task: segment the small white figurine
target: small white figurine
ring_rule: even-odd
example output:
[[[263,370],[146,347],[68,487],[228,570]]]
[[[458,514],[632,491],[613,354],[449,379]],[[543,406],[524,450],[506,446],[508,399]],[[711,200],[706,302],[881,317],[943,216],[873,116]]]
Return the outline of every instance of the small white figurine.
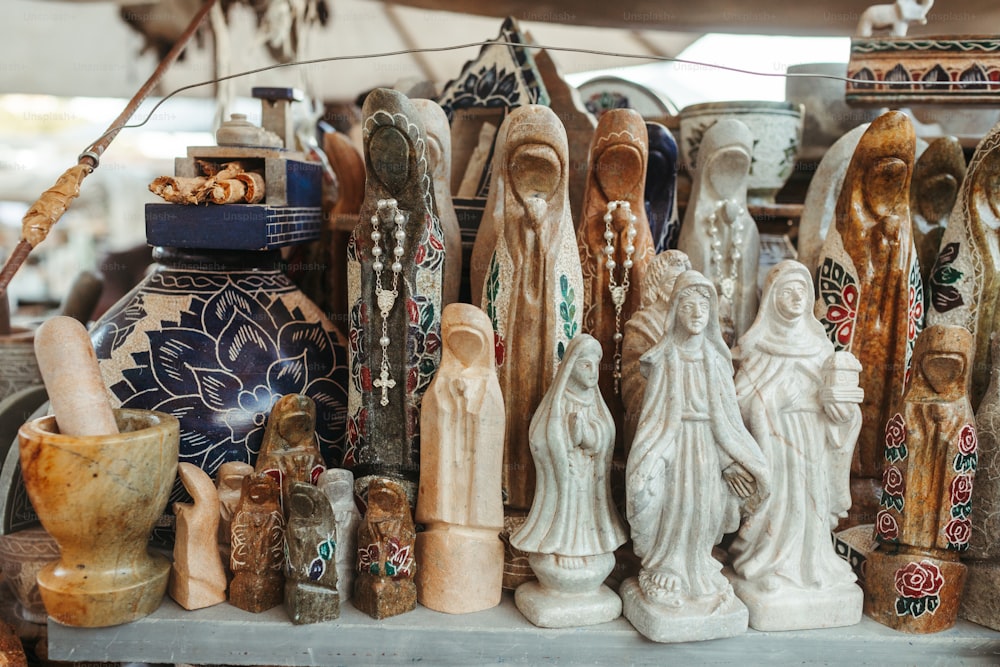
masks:
[[[317,486],[327,497],[333,509],[335,524],[337,587],[340,603],[346,602],[352,597],[357,553],[357,538],[358,526],[361,521],[361,515],[354,501],[354,476],[350,470],[330,468],[321,473],[317,481]]]
[[[903,37],[907,35],[908,28],[910,23],[927,24],[926,15],[933,6],[934,0],[897,0],[892,4],[879,4],[870,6],[861,15],[856,32],[858,37],[871,37],[874,30],[889,30],[892,37]]]
[[[614,567],[614,550],[626,541],[627,533],[611,499],[610,469],[615,438],[614,420],[598,389],[602,347],[591,335],[579,334],[571,341],[556,377],[532,419],[529,436],[536,472],[536,487],[532,506],[524,525],[510,537],[512,546],[525,552],[538,581],[519,585],[514,598],[519,610],[535,625],[546,627],[569,627],[609,622],[621,614],[621,599],[603,583]]]

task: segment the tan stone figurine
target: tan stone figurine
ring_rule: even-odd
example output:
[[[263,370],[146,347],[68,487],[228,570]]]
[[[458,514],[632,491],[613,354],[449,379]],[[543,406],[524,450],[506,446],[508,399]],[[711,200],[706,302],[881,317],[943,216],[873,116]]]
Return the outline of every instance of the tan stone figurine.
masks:
[[[194,504],[174,503],[173,509],[177,520],[173,562],[168,589],[169,595],[183,607],[190,610],[211,606],[225,601],[227,581],[217,544],[218,526],[220,520],[219,499],[210,477],[202,470],[193,464],[182,462],[178,464],[178,474],[185,488],[194,500]]]

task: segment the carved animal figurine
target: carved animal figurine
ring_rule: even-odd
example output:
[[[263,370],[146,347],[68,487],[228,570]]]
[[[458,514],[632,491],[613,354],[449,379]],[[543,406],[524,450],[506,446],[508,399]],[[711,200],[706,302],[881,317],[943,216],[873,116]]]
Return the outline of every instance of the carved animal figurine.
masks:
[[[834,223],[820,253],[815,313],[837,350],[851,351],[862,364],[861,384],[864,394],[862,427],[852,465],[852,507],[841,528],[871,523],[878,509],[878,487],[884,465],[881,434],[893,404],[903,391],[914,341],[924,322],[922,288],[910,221],[909,190],[914,158],[915,138],[912,126],[905,114],[893,110],[875,119],[859,141],[847,171],[837,204]]]
[[[624,407],[621,398],[621,355],[625,324],[640,307],[644,268],[656,253],[646,216],[644,192],[648,149],[645,125],[641,116],[633,109],[611,109],[601,116],[592,142],[583,212],[577,233],[584,283],[583,331],[595,337],[601,344],[605,363],[600,366],[600,389],[616,423],[616,458],[623,462],[625,456],[622,441]]]
[[[174,503],[173,507],[176,518],[176,533],[168,591],[171,597],[186,609],[191,610],[211,606],[225,601],[227,580],[217,544],[218,526],[220,518],[219,499],[210,477],[202,470],[193,464],[182,462],[178,464],[178,474],[185,488],[194,500],[194,504]]]
[[[340,613],[340,602],[337,590],[337,583],[335,522],[331,505],[324,493],[309,483],[297,481],[291,485],[285,540],[286,551],[284,605],[289,617],[294,624],[302,624],[322,622],[338,618]]]
[[[730,577],[736,593],[749,609],[751,627],[764,631],[790,630],[853,625],[861,621],[863,595],[849,564],[837,555],[829,533],[851,505],[849,482],[851,457],[860,427],[862,393],[857,384],[861,366],[850,352],[836,352],[814,313],[813,283],[806,267],[795,260],[784,260],[769,271],[756,320],[732,352],[740,367],[734,381],[743,419],[768,462],[772,493],[757,513],[745,520],[729,550],[735,575]],[[842,385],[838,372],[845,372],[848,381]]]
[[[299,481],[315,484],[325,465],[315,438],[316,408],[313,399],[301,394],[287,394],[278,399],[270,413],[255,468],[256,472],[272,476],[279,484],[282,490],[282,509],[287,512],[287,504],[292,482]]]
[[[341,603],[346,602],[353,594],[356,567],[357,545],[357,533],[361,517],[354,499],[354,477],[350,470],[333,468],[325,471],[320,475],[317,486],[327,497],[333,509],[336,528],[336,545],[337,588]]]
[[[580,330],[583,307],[583,280],[568,199],[568,166],[566,134],[557,116],[547,107],[530,105],[513,110],[501,125],[494,155],[490,190],[497,241],[483,286],[483,308],[494,326],[497,368],[506,411],[503,487],[508,528],[512,532],[531,506],[535,482],[528,435],[531,416],[548,388],[569,342]],[[532,576],[525,556],[508,552],[503,586],[513,588]]]
[[[990,372],[995,359],[990,352],[990,337],[1000,326],[1000,221],[1000,123],[982,139],[973,155],[941,241],[936,263],[932,269],[929,288],[931,308],[928,317],[928,324],[952,324],[964,326],[973,333],[975,341],[975,363],[972,369],[971,399],[974,408],[978,407],[988,384]]]
[[[642,283],[642,302],[639,309],[625,325],[622,352],[622,397],[625,408],[624,441],[626,454],[630,449],[642,407],[646,381],[640,366],[640,358],[663,338],[670,299],[677,277],[692,267],[686,253],[678,250],[667,250],[656,255],[647,266]]]
[[[614,420],[599,391],[601,344],[586,333],[572,340],[559,371],[532,420],[530,435],[536,470],[536,488],[532,508],[523,526],[511,538],[512,546],[529,554],[529,562],[539,581],[521,584],[514,597],[519,610],[534,624],[543,627],[571,627],[609,622],[621,614],[621,599],[603,582],[615,566],[614,550],[627,540],[625,527],[612,501],[610,476],[614,442]]]
[[[897,0],[892,4],[878,4],[870,6],[861,15],[856,32],[858,37],[870,37],[875,30],[889,30],[892,37],[902,37],[906,36],[910,23],[916,23],[922,25],[927,24],[926,15],[933,6],[934,0]]]
[[[886,464],[880,510],[876,519],[875,536],[880,545],[866,559],[865,613],[884,625],[909,633],[929,633],[947,629],[955,623],[966,576],[966,566],[959,561],[959,555],[968,549],[971,532],[971,495],[978,462],[978,446],[974,415],[966,393],[973,356],[973,336],[961,326],[933,325],[919,335],[914,352],[913,375],[904,395],[895,404],[884,430],[884,455]]]
[[[426,444],[421,456],[421,472],[416,518],[426,529],[416,536],[416,557],[421,566],[416,576],[418,601],[428,608],[449,613],[467,613],[495,607],[501,600],[504,548],[498,536],[503,527],[501,484],[505,422],[502,393],[496,376],[492,324],[480,308],[467,304],[452,304],[444,309],[442,328],[444,337],[441,367],[425,395],[421,415],[422,441]]]
[[[934,140],[916,160],[910,191],[910,204],[913,226],[913,234],[919,261],[922,283],[925,287],[925,308],[930,306],[931,290],[930,276],[941,246],[941,240],[964,179],[966,170],[965,158],[961,144],[956,137],[946,136]]]
[[[236,461],[232,461],[221,464],[217,472],[217,479],[216,484],[219,501],[220,518],[218,528],[218,537],[219,549],[228,577],[231,578],[232,574],[229,570],[229,566],[231,554],[231,530],[232,520],[237,508],[242,491],[243,478],[254,473],[254,467],[247,463]]]
[[[659,123],[646,122],[648,141],[648,163],[645,186],[645,208],[656,253],[661,253],[676,246],[680,228],[677,206],[677,178],[679,149],[675,139],[668,129]]]
[[[403,483],[410,498],[415,499],[418,476],[420,402],[440,359],[440,322],[445,244],[435,202],[427,139],[420,113],[402,93],[380,88],[367,95],[362,112],[366,171],[365,198],[359,222],[347,247],[350,318],[350,380],[348,390],[348,446],[344,466],[354,470],[359,493],[363,496],[370,477],[389,476]]]
[[[281,489],[277,481],[269,475],[260,473],[244,477],[240,501],[232,523],[232,542],[230,567],[234,575],[229,591],[229,603],[248,612],[258,613],[282,604],[284,580],[284,545],[285,519],[279,504]]]
[[[627,510],[635,554],[643,561],[638,578],[627,579],[620,588],[624,614],[642,635],[659,642],[680,642],[732,636],[747,630],[748,610],[736,597],[712,551],[724,534],[738,529],[741,515],[755,513],[769,494],[769,466],[741,418],[732,379],[733,369],[729,350],[722,339],[714,283],[695,271],[687,271],[677,279],[669,306],[664,338],[640,359],[648,369],[648,378],[639,425],[627,464]]]
[[[358,575],[355,582],[354,606],[377,620],[411,611],[416,608],[416,587],[413,580],[416,570],[414,559],[415,531],[406,495],[402,485],[388,478],[373,478],[368,489],[368,509],[358,532]]]
[[[730,346],[749,327],[757,311],[757,278],[759,258],[759,236],[755,222],[747,211],[746,192],[754,138],[749,129],[737,119],[723,119],[706,131],[699,149],[699,167],[695,176],[677,247],[689,256],[692,266],[713,282],[719,294],[719,312],[724,340]]]

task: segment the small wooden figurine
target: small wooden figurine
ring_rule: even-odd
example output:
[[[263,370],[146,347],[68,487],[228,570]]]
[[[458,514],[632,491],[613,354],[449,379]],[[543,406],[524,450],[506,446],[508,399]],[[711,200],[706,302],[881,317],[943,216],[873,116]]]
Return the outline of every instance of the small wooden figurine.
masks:
[[[661,642],[680,642],[732,636],[747,630],[748,610],[736,597],[712,551],[724,534],[738,529],[741,515],[755,513],[769,494],[768,465],[741,418],[732,379],[733,369],[729,350],[721,336],[715,285],[696,271],[687,271],[678,278],[670,301],[664,339],[646,353],[640,362],[650,368],[641,417],[627,464],[627,508],[635,554],[643,561],[639,577],[625,580],[620,589],[625,617],[647,638]]]
[[[750,130],[737,119],[722,119],[706,131],[699,148],[699,167],[695,176],[677,247],[689,256],[692,266],[713,282],[719,294],[719,312],[724,340],[730,345],[750,326],[757,311],[757,278],[760,248],[756,223],[747,211],[746,191],[754,140]]]
[[[480,308],[467,304],[452,304],[444,310],[442,326],[444,339],[441,366],[424,399],[421,415],[422,441],[426,444],[421,456],[421,473],[416,519],[426,527],[416,538],[416,558],[420,566],[416,580],[419,603],[429,608],[448,613],[467,613],[495,607],[501,600],[504,548],[498,536],[503,527],[501,483],[505,415],[499,382],[496,378],[492,324]]]
[[[885,466],[881,507],[875,521],[875,536],[880,545],[866,559],[865,613],[884,625],[909,633],[929,633],[948,629],[955,623],[966,576],[966,567],[958,559],[968,548],[971,535],[971,493],[978,463],[978,444],[974,416],[967,394],[974,347],[973,336],[961,326],[933,325],[919,335],[914,353],[912,377],[903,396],[895,401],[884,429],[884,454]]]
[[[679,149],[675,139],[668,129],[659,123],[647,122],[646,126],[648,138],[648,163],[645,187],[645,208],[656,253],[661,253],[676,246],[680,229],[677,206],[677,178]]]
[[[340,613],[340,602],[337,590],[336,542],[333,510],[326,496],[312,484],[296,481],[291,485],[285,541],[286,550],[284,604],[289,617],[294,624],[302,624],[322,622],[338,618]]]
[[[279,504],[281,489],[276,479],[266,474],[258,473],[244,478],[241,498],[232,523],[231,569],[234,575],[229,592],[229,603],[248,612],[258,613],[282,604],[284,580],[284,545],[285,519]]]
[[[414,550],[415,531],[405,491],[399,483],[388,478],[374,478],[368,488],[368,509],[358,532],[358,575],[355,582],[354,606],[377,620],[411,611],[416,608],[416,598]]]
[[[964,153],[960,142],[956,137],[944,136],[932,141],[916,161],[910,190],[910,206],[912,218],[914,240],[917,251],[923,285],[929,286],[932,270],[937,258],[943,234],[965,176],[966,168]],[[929,299],[931,290],[925,289],[925,299]]]
[[[191,463],[179,462],[178,474],[185,488],[194,500],[194,504],[175,502],[173,507],[176,518],[176,533],[168,591],[171,597],[186,609],[191,610],[211,606],[225,601],[227,580],[217,544],[220,504],[216,490],[208,474]]]
[[[336,545],[337,588],[341,604],[348,601],[353,594],[356,567],[357,545],[357,534],[361,516],[354,499],[354,474],[345,469],[331,468],[321,474],[316,486],[327,496],[333,510],[336,529]]]
[[[272,476],[281,486],[282,509],[287,512],[287,503],[292,482],[301,481],[314,484],[325,467],[324,462],[315,438],[316,408],[313,399],[301,394],[288,394],[281,397],[274,405],[269,416],[261,448],[255,467],[256,472]]]
[[[254,474],[254,468],[250,464],[237,461],[231,461],[222,464],[217,472],[217,479],[216,484],[219,501],[220,518],[218,528],[218,538],[219,548],[228,577],[231,578],[232,574],[229,570],[231,551],[231,529],[233,517],[237,509],[242,491],[243,479],[248,476]]]

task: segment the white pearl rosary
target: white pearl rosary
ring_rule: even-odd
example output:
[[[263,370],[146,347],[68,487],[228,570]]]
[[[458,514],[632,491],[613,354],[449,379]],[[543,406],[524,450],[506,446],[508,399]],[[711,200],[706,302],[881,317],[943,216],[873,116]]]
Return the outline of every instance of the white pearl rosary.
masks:
[[[609,273],[609,289],[615,311],[615,325],[614,384],[616,393],[620,393],[621,371],[621,349],[623,337],[621,330],[621,315],[630,287],[630,271],[634,264],[632,257],[635,251],[634,240],[637,235],[635,224],[638,218],[630,211],[630,202],[622,200],[614,200],[607,203],[607,211],[604,216],[605,227],[604,238],[607,244],[603,249],[606,259],[605,264]],[[614,212],[620,208],[627,215],[626,244],[624,248],[625,258],[622,264],[623,269],[622,284],[618,285],[615,277],[614,270],[618,263],[613,259],[616,249],[613,243],[615,236],[611,226],[614,218]]]
[[[712,263],[715,268],[713,272],[718,278],[718,285],[721,297],[732,301],[739,275],[740,262],[741,258],[742,234],[745,228],[743,220],[747,210],[735,200],[720,200],[713,211],[708,217],[709,229],[709,236],[711,240],[711,257]],[[724,211],[728,203],[736,204],[737,210],[735,218],[732,222],[732,232],[729,248],[729,270],[728,275],[723,276],[723,255],[721,251],[721,241],[718,227],[719,213]],[[729,217],[723,216],[724,220]]]
[[[401,259],[405,252],[404,245],[406,238],[405,226],[406,216],[399,208],[396,199],[378,199],[376,213],[371,216],[372,233],[371,238],[373,242],[372,253],[373,259],[372,268],[375,273],[375,294],[382,321],[379,343],[382,352],[379,377],[373,382],[373,386],[381,389],[380,405],[384,406],[389,404],[388,390],[396,386],[396,381],[391,378],[387,354],[387,350],[391,342],[388,333],[388,317],[398,296],[398,281],[403,268]],[[390,266],[392,274],[392,290],[384,290],[382,283],[382,275],[384,268],[382,256],[384,252],[381,243],[383,234],[380,229],[381,219],[384,213],[386,218],[395,224],[393,235],[396,242],[393,252],[393,260]]]

